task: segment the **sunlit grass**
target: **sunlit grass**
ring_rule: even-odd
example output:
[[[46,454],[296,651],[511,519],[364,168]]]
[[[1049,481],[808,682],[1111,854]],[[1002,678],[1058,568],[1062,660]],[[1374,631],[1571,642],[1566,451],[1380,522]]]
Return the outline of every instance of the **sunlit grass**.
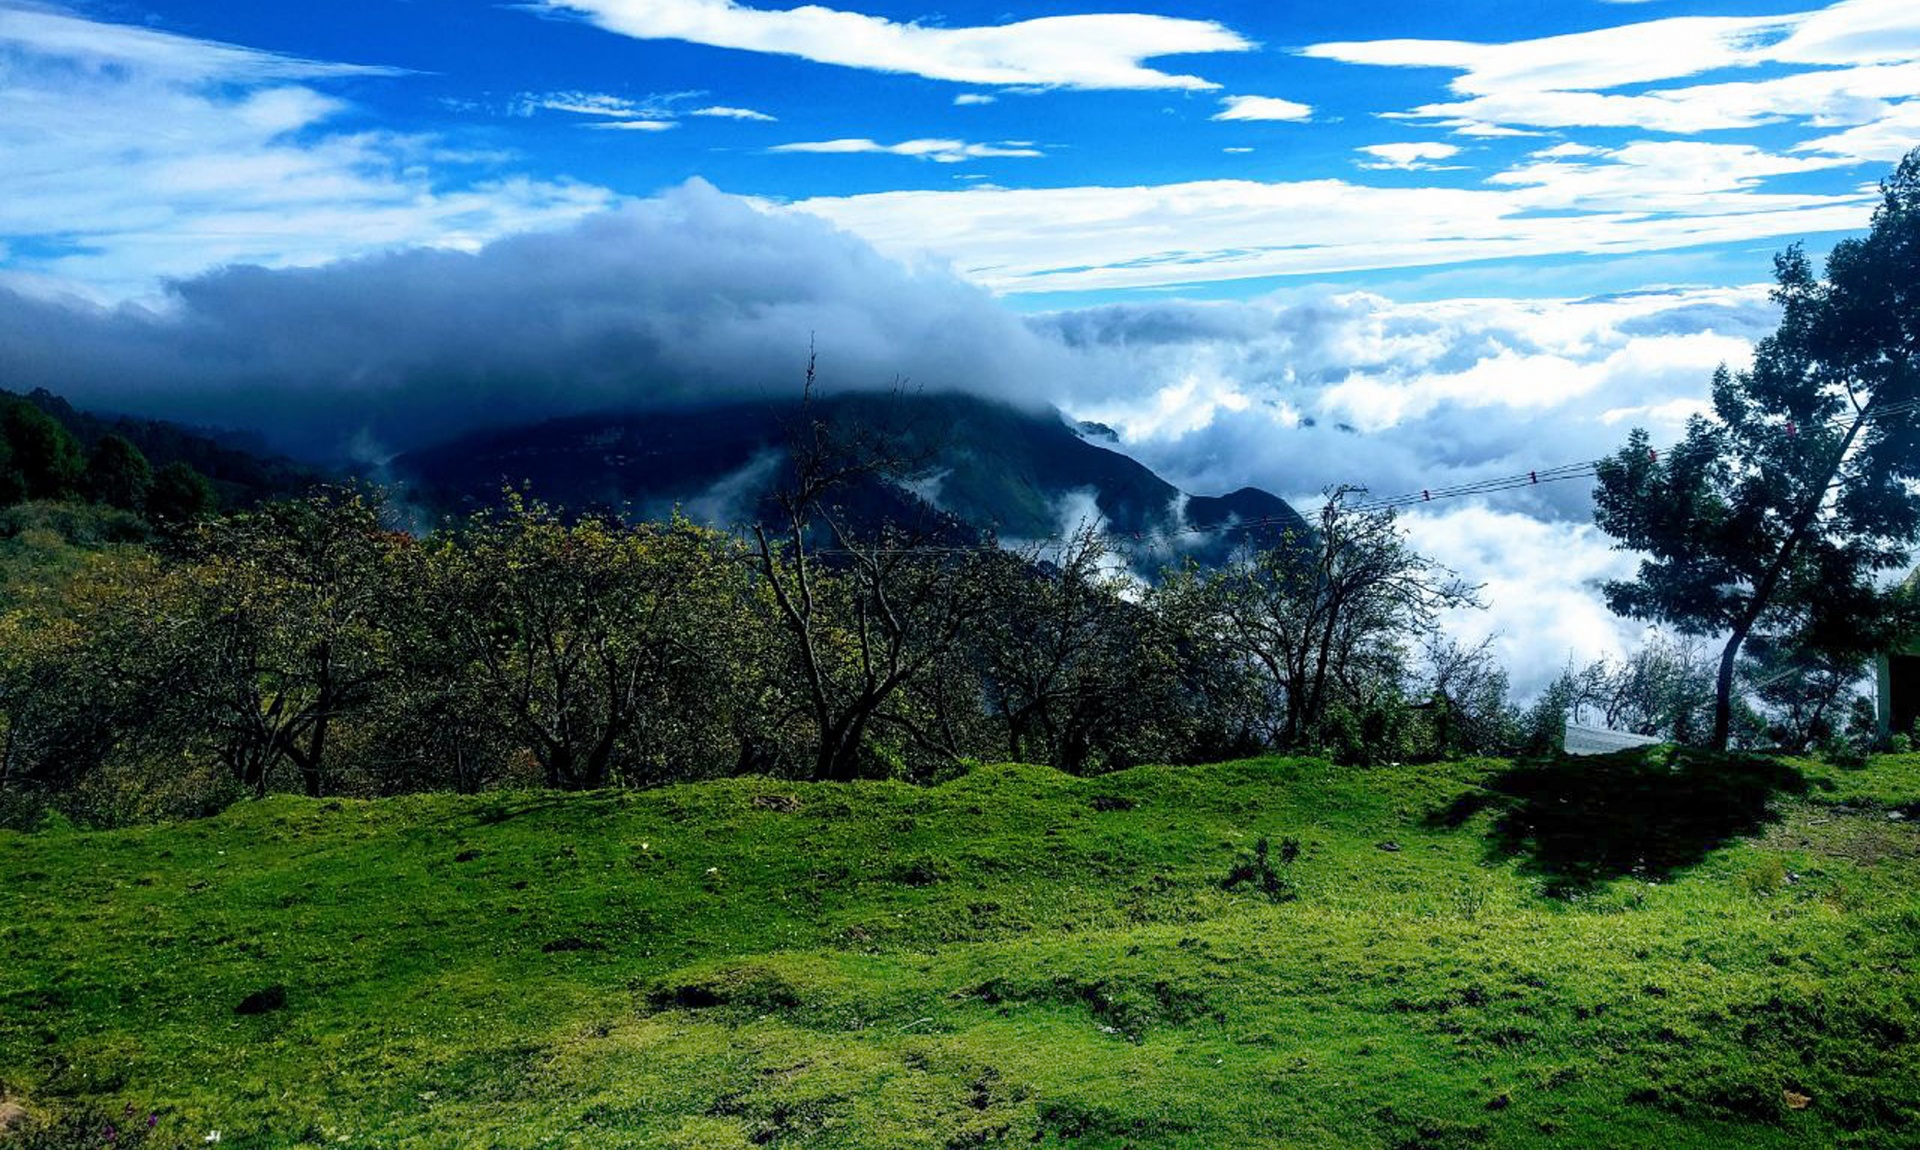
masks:
[[[1528,854],[1507,854],[1486,810],[1451,828],[1434,816],[1492,779],[1503,764],[1349,770],[1306,759],[1141,770],[1085,781],[1030,767],[988,767],[933,790],[889,784],[814,786],[745,779],[636,794],[429,796],[367,802],[269,798],[203,822],[111,832],[0,836],[0,1079],[35,1115],[157,1113],[154,1144],[195,1143],[219,1129],[223,1145],[950,1147],[999,1142],[1107,1146],[1899,1146],[1920,1120],[1920,835],[1900,815],[1920,798],[1920,756],[1849,772],[1810,767],[1810,795],[1776,799],[1780,819],[1676,872],[1631,873],[1566,890]],[[1267,837],[1291,897],[1221,881]],[[284,986],[282,1008],[236,1014],[244,998]]]

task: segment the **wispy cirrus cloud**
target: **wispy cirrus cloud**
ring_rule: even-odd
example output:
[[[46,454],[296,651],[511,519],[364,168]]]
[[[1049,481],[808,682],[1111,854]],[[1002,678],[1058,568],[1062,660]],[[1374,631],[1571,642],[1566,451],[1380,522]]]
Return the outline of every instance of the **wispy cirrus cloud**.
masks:
[[[1362,167],[1381,170],[1427,170],[1438,166],[1440,162],[1458,155],[1462,151],[1458,146],[1436,142],[1407,142],[1364,145],[1357,150],[1368,158],[1360,163]]]
[[[570,181],[488,173],[496,157],[462,152],[433,138],[350,125],[354,107],[319,87],[332,79],[399,74],[392,68],[309,60],[36,9],[0,8],[0,232],[13,277],[49,276],[117,296],[144,291],[160,276],[188,274],[218,263],[309,264],[400,245],[474,247],[498,235],[573,219],[614,203],[611,192]]]
[[[1758,191],[1745,179],[1719,175],[1703,191],[1676,184],[1706,164],[1762,163],[1739,149],[1689,157],[1635,149],[1591,163],[1518,170],[1508,184],[1488,187],[1378,187],[1337,179],[1296,181],[1210,180],[1156,185],[903,191],[800,200],[789,209],[825,216],[898,257],[934,255],[997,291],[1022,292],[1140,288],[1274,276],[1324,275],[1366,270],[1436,266],[1475,260],[1635,253],[1844,230],[1865,225],[1875,199],[1866,193],[1815,195]],[[1583,185],[1608,193],[1607,201],[1570,203]]]
[[[1776,16],[1664,18],[1557,36],[1502,43],[1411,39],[1317,43],[1302,50],[1306,56],[1368,66],[1451,68],[1459,73],[1447,86],[1457,99],[1424,104],[1390,115],[1470,128],[1479,125],[1525,129],[1624,128],[1679,134],[1732,130],[1794,120],[1825,128],[1867,125],[1886,118],[1920,86],[1920,11],[1905,0],[1844,0],[1824,8]],[[1672,82],[1725,71],[1769,72],[1762,76],[1688,85]]]
[[[866,138],[843,138],[831,140],[780,144],[768,149],[773,152],[834,155],[878,154],[899,156],[941,163],[956,163],[985,158],[1036,158],[1045,153],[1026,142],[975,143],[954,139],[927,138],[909,140],[894,144],[884,144]]]
[[[754,109],[728,106],[709,106],[691,110],[688,115],[702,117],[758,122],[777,122],[777,117]]]
[[[586,127],[644,131],[664,131],[676,126],[681,116],[756,122],[777,122],[777,117],[751,108],[713,105],[681,110],[684,104],[709,94],[702,91],[686,91],[648,95],[638,99],[601,93],[573,91],[557,91],[545,93],[525,93],[510,106],[511,115],[528,116],[545,111],[565,113],[589,118]]]
[[[1212,21],[1128,13],[1055,16],[990,26],[938,27],[812,5],[782,10],[756,8],[729,0],[543,0],[546,10],[580,16],[609,31],[640,39],[676,40],[720,48],[793,56],[820,63],[972,84],[1090,89],[1210,89],[1219,86],[1201,77],[1159,71],[1145,62],[1165,56],[1250,51],[1255,45],[1223,24]]]

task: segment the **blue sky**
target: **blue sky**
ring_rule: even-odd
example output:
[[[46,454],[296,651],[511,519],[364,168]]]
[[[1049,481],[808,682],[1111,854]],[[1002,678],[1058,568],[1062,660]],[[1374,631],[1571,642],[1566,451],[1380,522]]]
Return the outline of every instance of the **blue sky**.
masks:
[[[1634,287],[1621,255],[1697,249],[1701,282],[1724,282],[1730,271],[1713,253],[1763,251],[1784,237],[1824,238],[1865,219],[1861,193],[1920,132],[1920,21],[1905,3],[1669,2],[1278,4],[948,4],[934,9],[884,2],[795,11],[716,0],[544,0],[507,6],[434,0],[342,0],[328,5],[117,2],[0,8],[0,42],[12,81],[0,138],[95,136],[96,173],[41,140],[21,149],[64,173],[28,188],[68,210],[0,209],[9,267],[125,294],[154,274],[190,274],[199,259],[294,263],[412,243],[469,244],[701,178],[725,191],[817,211],[898,256],[935,255],[1027,310],[1172,289],[1215,299],[1300,283],[1389,283],[1424,293],[1405,269],[1477,265],[1496,283],[1506,264],[1566,263],[1571,284]],[[172,252],[157,229],[116,242],[127,221],[70,210],[95,198],[87,179],[138,179],[200,146],[210,166],[228,150],[278,153],[307,179],[340,181],[338,203],[233,196],[276,220],[249,243],[207,179],[172,214],[184,251]],[[198,121],[278,99],[250,135]],[[358,192],[383,208],[358,229],[331,216]],[[81,100],[117,118],[118,133],[63,105]],[[412,200],[417,220],[392,219],[394,200]],[[210,243],[194,216],[230,225]],[[145,192],[163,195],[170,182],[156,172]],[[1551,276],[1513,280],[1551,292]]]
[[[1304,504],[1338,482],[1396,494],[1595,458],[1640,425],[1664,442],[1702,409],[1715,365],[1741,366],[1775,319],[1765,291],[1772,252],[1801,239],[1815,252],[1868,224],[1876,183],[1920,138],[1920,7],[1911,0],[1280,4],[1065,0],[1023,5],[846,0],[811,9],[729,0],[336,0],[328,4],[0,0],[0,386],[46,385],[84,405],[258,429],[289,449],[369,460],[486,423],[791,387],[816,337],[828,386],[885,386],[895,378],[1055,406],[1118,428],[1125,449],[1197,494],[1258,484]],[[1605,613],[1592,584],[1632,567],[1591,525],[1587,494],[1567,487],[1424,507],[1404,519],[1418,546],[1486,585],[1495,610],[1454,623],[1465,639],[1492,632],[1524,691],[1566,662],[1631,647],[1640,632]]]

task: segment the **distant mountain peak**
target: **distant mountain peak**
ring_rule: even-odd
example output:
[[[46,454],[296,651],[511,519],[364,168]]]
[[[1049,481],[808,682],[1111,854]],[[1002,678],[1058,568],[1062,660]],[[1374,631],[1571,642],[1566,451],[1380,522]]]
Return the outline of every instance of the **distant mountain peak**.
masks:
[[[845,426],[880,427],[917,466],[889,483],[872,483],[847,498],[856,518],[939,517],[944,535],[994,535],[1005,542],[1036,542],[1066,535],[1088,520],[1165,562],[1188,555],[1208,561],[1251,539],[1265,544],[1308,526],[1280,497],[1250,487],[1222,496],[1189,496],[1115,448],[1103,445],[1058,415],[956,393],[899,395],[852,393],[817,398],[807,417]],[[738,527],[758,516],[783,473],[788,431],[803,411],[797,400],[740,402],[694,408],[572,417],[474,434],[394,459],[392,472],[428,510],[451,514],[497,502],[503,486],[522,487],[550,503],[573,508],[605,508],[630,518],[661,518],[675,510],[723,527]]]

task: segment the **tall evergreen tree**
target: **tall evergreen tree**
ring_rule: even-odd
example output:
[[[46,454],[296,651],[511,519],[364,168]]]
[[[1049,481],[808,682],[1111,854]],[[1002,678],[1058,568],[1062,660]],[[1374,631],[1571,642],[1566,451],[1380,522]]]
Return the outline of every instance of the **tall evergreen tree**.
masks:
[[[1712,388],[1713,418],[1695,417],[1680,445],[1661,455],[1638,428],[1622,450],[1599,466],[1596,521],[1625,548],[1646,553],[1636,578],[1606,585],[1608,605],[1620,614],[1669,623],[1686,634],[1726,636],[1718,664],[1712,744],[1724,750],[1730,733],[1734,674],[1742,646],[1756,634],[1813,658],[1848,659],[1876,650],[1902,621],[1902,603],[1878,587],[1880,573],[1905,564],[1920,528],[1920,346],[1920,150],[1913,152],[1886,182],[1868,234],[1836,244],[1820,280],[1798,245],[1776,257],[1774,298],[1783,312],[1778,329],[1758,343],[1750,370],[1716,372]]]

